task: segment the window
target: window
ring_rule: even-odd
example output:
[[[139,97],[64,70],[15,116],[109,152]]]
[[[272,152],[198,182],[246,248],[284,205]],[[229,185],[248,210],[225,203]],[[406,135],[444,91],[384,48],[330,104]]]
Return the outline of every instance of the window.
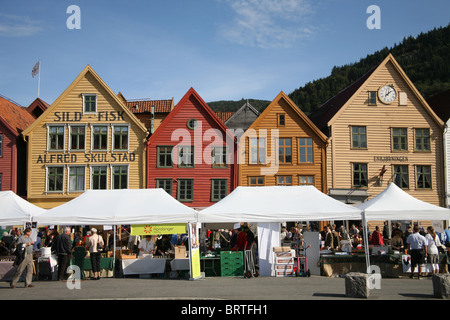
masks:
[[[265,164],[266,160],[266,139],[264,138],[249,138],[249,154],[250,158],[249,160],[250,164]]]
[[[292,185],[292,176],[277,176],[277,185],[284,186],[288,186]]]
[[[399,187],[403,189],[408,189],[409,187],[409,177],[408,166],[406,165],[394,165],[394,183]]]
[[[313,163],[313,143],[312,138],[299,138],[299,162],[302,163]]]
[[[300,185],[314,185],[315,181],[314,176],[300,176]]]
[[[417,188],[420,189],[431,189],[431,166],[424,165],[418,165],[420,166],[416,166],[417,182]]]
[[[194,183],[193,179],[178,179],[177,199],[182,202],[186,202],[193,201],[193,183]]]
[[[117,166],[112,166],[112,189],[127,189],[128,187],[128,166],[126,165],[119,165]]]
[[[169,195],[172,195],[172,179],[170,178],[168,179],[156,179],[156,188],[161,188],[165,190]]]
[[[352,148],[357,149],[367,149],[367,140],[366,127],[364,126],[353,126],[351,127],[352,133]]]
[[[280,164],[292,163],[292,154],[291,139],[289,138],[279,138],[278,154],[279,162]]]
[[[198,121],[195,119],[189,119],[187,122],[187,127],[192,130],[194,130],[198,125]]]
[[[377,105],[377,92],[375,91],[369,91],[369,105]]]
[[[216,202],[226,197],[227,193],[227,183],[228,185],[227,179],[212,179],[212,183],[211,200],[212,202]]]
[[[93,132],[93,150],[107,150],[108,142],[107,144],[108,138],[108,126],[106,125],[94,125],[92,130]]]
[[[278,114],[278,126],[285,126],[285,114]]]
[[[430,151],[431,149],[430,129],[415,129],[415,150],[418,151]]]
[[[83,166],[75,166],[73,167],[69,167],[69,192],[81,192],[85,190],[85,167]]]
[[[171,146],[158,146],[157,149],[157,167],[160,168],[169,168],[173,167],[172,156],[173,147]]]
[[[96,113],[97,105],[97,96],[94,94],[84,94],[83,97],[84,113]]]
[[[64,131],[65,127],[63,126],[49,126],[48,128],[49,146],[49,150],[64,150]]]
[[[129,127],[126,125],[118,125],[113,127],[113,138],[114,140],[113,145],[113,149],[116,150],[128,150],[128,137]]]
[[[392,147],[394,151],[407,151],[408,149],[407,128],[393,128],[392,131]]]
[[[85,133],[86,129],[85,126],[70,126],[70,150],[84,150],[85,148]]]
[[[263,186],[265,185],[264,178],[263,176],[258,176],[256,177],[249,177],[249,186]]]
[[[3,155],[3,134],[0,134],[0,157],[4,156]]]
[[[91,166],[91,184],[92,184],[91,188],[95,190],[106,190],[107,188],[107,166]]]
[[[212,167],[215,168],[226,168],[228,167],[227,158],[228,153],[227,152],[227,147],[212,147]]]
[[[47,191],[50,192],[61,192],[63,191],[64,179],[64,167],[62,166],[55,166],[53,167],[47,167]]]
[[[356,187],[368,187],[368,179],[367,164],[359,163],[354,163],[353,166],[353,186]]]
[[[180,146],[178,150],[178,167],[183,168],[194,168],[194,146]]]

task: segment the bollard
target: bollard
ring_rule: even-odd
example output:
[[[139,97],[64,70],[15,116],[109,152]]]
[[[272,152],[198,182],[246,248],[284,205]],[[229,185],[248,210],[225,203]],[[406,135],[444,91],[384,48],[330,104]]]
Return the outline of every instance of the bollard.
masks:
[[[368,274],[352,272],[345,275],[345,282],[346,296],[353,298],[368,298],[370,291],[368,285]]]
[[[432,276],[432,280],[434,296],[438,298],[447,299],[449,299],[450,295],[450,274],[433,274]]]

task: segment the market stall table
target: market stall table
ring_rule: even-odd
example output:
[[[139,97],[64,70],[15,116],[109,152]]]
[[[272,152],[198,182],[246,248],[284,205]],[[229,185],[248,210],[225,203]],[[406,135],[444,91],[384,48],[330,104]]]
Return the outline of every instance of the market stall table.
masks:
[[[350,272],[359,272],[366,273],[366,257],[362,254],[350,254],[344,255],[328,254],[326,255],[321,255],[318,264],[321,269],[321,275],[330,277],[334,275],[344,275]],[[379,266],[382,277],[397,278],[406,275],[403,271],[402,259],[403,255],[401,254],[384,254],[380,255],[370,255],[370,261],[371,265]],[[448,258],[446,254],[439,255],[440,271],[447,270]]]
[[[170,261],[170,265],[172,273],[173,272],[175,272],[177,278],[182,276],[183,275],[187,273],[185,272],[190,270],[190,267],[189,258],[177,258],[179,259],[174,259]]]
[[[200,260],[201,264],[201,272],[205,272],[205,276],[221,276],[221,272],[220,257],[207,257],[201,256]]]
[[[166,262],[166,258],[143,258],[141,259],[122,259],[121,262],[123,276],[130,275],[134,275],[139,274],[137,275],[154,274],[162,274],[165,272]]]
[[[114,258],[112,257],[102,257],[100,260],[100,277],[105,278],[110,278],[114,276]],[[92,270],[92,265],[90,257],[86,257],[85,259],[84,257],[82,269],[85,278],[93,277],[94,276]],[[75,260],[75,258],[71,258],[70,265],[76,265]]]

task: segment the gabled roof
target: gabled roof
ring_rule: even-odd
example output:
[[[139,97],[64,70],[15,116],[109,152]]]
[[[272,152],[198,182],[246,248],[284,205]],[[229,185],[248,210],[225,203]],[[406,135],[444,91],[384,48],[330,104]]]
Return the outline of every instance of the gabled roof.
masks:
[[[218,111],[216,112],[215,112],[218,117],[221,121],[225,123],[230,118],[236,113],[234,112],[230,112]]]
[[[154,113],[170,113],[174,107],[174,103],[173,99],[157,100],[126,100],[126,104],[129,109],[135,114],[151,113],[151,107],[154,106],[155,108]]]
[[[47,109],[51,106],[40,98],[36,98],[27,108],[27,111],[35,118],[37,118],[35,110],[38,109],[40,110],[40,114],[42,114]]]
[[[123,102],[109,87],[92,68],[89,64],[83,70],[76,78],[52,104],[47,109],[36,121],[23,132],[24,135],[29,135],[30,132],[52,112],[55,107],[59,105],[59,104],[73,88],[75,88],[81,80],[85,77],[87,73],[90,73],[106,91],[116,103],[120,105],[125,112],[130,118],[143,132],[147,132],[147,130],[143,124],[137,119],[131,111]]]
[[[450,89],[446,90],[429,98],[427,101],[430,106],[439,117],[445,122],[447,122],[450,117]]]
[[[27,110],[11,100],[5,97],[0,95],[0,120],[15,136],[19,136],[19,134],[33,123],[35,119],[27,111]]]
[[[364,75],[362,77],[330,99],[309,116],[312,121],[322,130],[326,133],[326,128],[331,125],[340,114],[345,110],[349,103],[362,89],[366,83],[370,81],[378,69],[384,66],[389,62],[391,62],[396,70],[414,94],[431,116],[437,124],[443,126],[443,122],[434,112],[416,88],[403,70],[395,59],[391,53],[381,63],[373,68]]]
[[[259,116],[247,130],[257,127],[260,122],[266,117],[266,115],[270,113],[274,107],[278,104],[279,100],[283,99],[291,108],[320,138],[325,142],[327,138],[305,114],[300,109],[282,90],[273,101],[269,105]]]
[[[149,142],[153,140],[163,132],[165,128],[171,121],[181,110],[184,104],[189,100],[191,96],[197,100],[202,108],[203,108],[221,130],[234,139],[234,137],[229,131],[222,121],[218,117],[215,113],[206,103],[195,90],[191,87],[169,114],[162,122],[150,138]]]
[[[231,121],[237,117],[240,117],[242,113],[246,111],[246,110],[250,110],[252,112],[257,116],[261,115],[260,114],[260,112],[251,105],[248,100],[247,100],[245,104],[240,107],[242,108],[240,108],[225,121],[223,122]]]

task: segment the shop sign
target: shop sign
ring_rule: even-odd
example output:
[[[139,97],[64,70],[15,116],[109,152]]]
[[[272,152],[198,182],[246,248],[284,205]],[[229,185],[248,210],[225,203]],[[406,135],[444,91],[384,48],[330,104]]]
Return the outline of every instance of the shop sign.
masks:
[[[186,234],[186,224],[182,223],[178,224],[160,224],[138,225],[131,225],[131,235],[155,235],[176,234]]]
[[[90,163],[125,162],[134,162],[136,158],[135,153],[85,153],[81,158],[84,163]],[[38,164],[55,164],[77,163],[80,155],[73,153],[71,154],[50,154],[38,155],[36,162]]]
[[[408,157],[404,156],[374,156],[374,162],[406,162],[408,161]]]

